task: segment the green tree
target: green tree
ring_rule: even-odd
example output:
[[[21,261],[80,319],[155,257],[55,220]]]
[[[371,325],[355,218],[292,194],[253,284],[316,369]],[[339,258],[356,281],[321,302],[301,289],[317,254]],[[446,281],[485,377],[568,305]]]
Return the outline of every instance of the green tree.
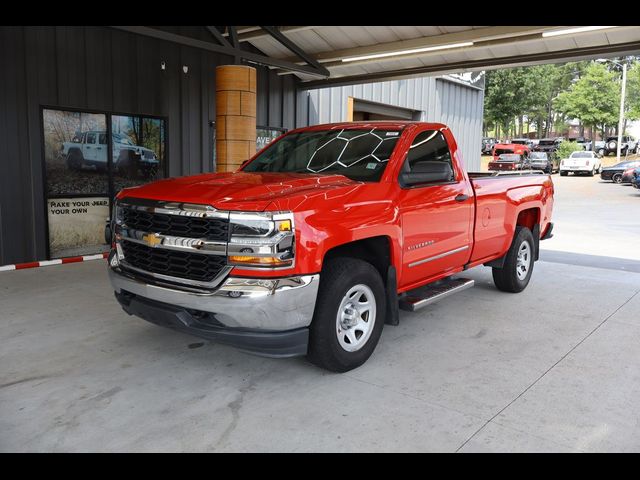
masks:
[[[532,106],[535,96],[531,94],[536,90],[536,77],[529,69],[521,67],[517,68],[491,71],[487,73],[485,91],[485,115],[488,123],[494,122],[502,128],[504,134],[508,136],[511,128],[518,118],[519,134],[522,134],[523,117]]]
[[[594,130],[599,127],[605,137],[605,126],[615,123],[619,114],[620,85],[617,74],[608,70],[605,65],[595,62],[591,62],[582,75],[565,91],[559,94],[554,102],[555,109],[569,118],[579,119],[585,125],[592,126]]]
[[[627,73],[627,81],[625,99],[625,118],[631,120],[636,120],[640,119],[640,63],[636,60],[631,63]]]

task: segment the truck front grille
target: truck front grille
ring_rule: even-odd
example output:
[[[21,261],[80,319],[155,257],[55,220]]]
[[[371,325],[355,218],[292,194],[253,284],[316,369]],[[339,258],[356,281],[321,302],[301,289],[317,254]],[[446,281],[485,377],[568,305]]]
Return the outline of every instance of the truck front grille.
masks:
[[[121,243],[126,263],[134,267],[148,272],[204,282],[211,282],[226,265],[226,256],[212,255],[184,252],[162,248],[155,248],[125,240]]]
[[[128,208],[124,207],[122,213],[123,217],[122,220],[124,225],[129,228],[136,230],[180,237],[199,238],[215,241],[227,242],[229,235],[229,223],[227,219],[211,218],[201,218],[188,216],[157,213],[149,212],[133,208]]]

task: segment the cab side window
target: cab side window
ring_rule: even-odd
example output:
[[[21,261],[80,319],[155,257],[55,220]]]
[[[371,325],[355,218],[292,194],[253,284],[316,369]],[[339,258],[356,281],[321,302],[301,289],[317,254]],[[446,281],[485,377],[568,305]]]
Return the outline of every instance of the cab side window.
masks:
[[[424,174],[425,184],[434,183],[445,183],[454,181],[455,177],[451,155],[448,145],[444,136],[440,131],[434,130],[428,130],[419,133],[413,141],[403,166],[402,173],[419,174]],[[439,179],[437,181],[430,181],[431,174]]]

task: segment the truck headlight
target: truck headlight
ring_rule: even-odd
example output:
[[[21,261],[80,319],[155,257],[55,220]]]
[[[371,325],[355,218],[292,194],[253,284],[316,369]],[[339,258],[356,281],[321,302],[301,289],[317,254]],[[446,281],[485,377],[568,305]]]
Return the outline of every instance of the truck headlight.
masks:
[[[230,265],[263,268],[281,268],[292,267],[294,263],[295,234],[293,216],[291,212],[258,212],[254,213],[230,213],[230,226],[231,234],[228,249],[228,261]]]

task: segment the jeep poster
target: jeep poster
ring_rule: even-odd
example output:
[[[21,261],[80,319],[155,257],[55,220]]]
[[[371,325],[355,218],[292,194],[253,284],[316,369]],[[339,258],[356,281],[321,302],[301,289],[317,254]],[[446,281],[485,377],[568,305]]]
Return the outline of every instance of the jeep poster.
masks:
[[[48,210],[49,248],[51,258],[96,253],[106,250],[105,228],[109,215],[109,200],[123,188],[140,185],[163,177],[165,152],[165,123],[163,119],[139,116],[43,109],[44,159]]]
[[[97,194],[108,195],[106,120],[105,114],[98,114],[52,110],[44,109],[43,114],[44,142],[47,189],[48,196],[57,195],[80,194]]]
[[[57,198],[48,200],[49,247],[51,258],[57,258],[98,253],[107,251],[109,247],[104,235],[106,222],[109,217],[109,197],[75,197],[73,198]]]

